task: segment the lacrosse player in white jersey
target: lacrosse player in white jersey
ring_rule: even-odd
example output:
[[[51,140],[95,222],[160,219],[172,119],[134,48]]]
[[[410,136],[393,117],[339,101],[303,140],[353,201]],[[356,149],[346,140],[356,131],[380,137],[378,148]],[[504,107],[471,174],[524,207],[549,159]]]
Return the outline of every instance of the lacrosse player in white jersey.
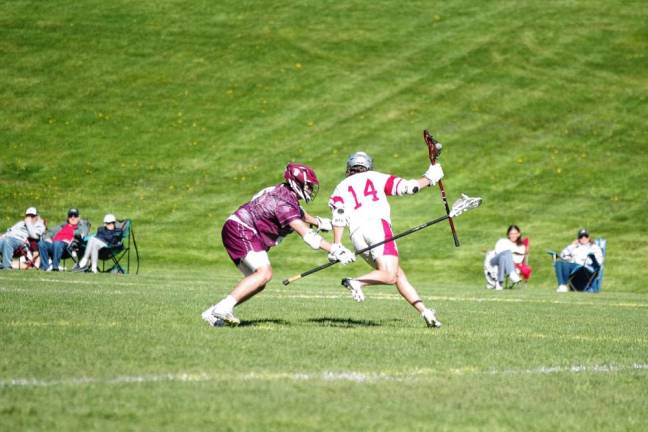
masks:
[[[365,152],[356,152],[349,157],[346,163],[346,177],[335,189],[328,202],[333,214],[332,220],[334,237],[331,252],[343,247],[341,242],[345,226],[349,227],[350,237],[356,251],[380,242],[393,236],[391,226],[390,205],[386,197],[396,195],[413,195],[423,188],[436,184],[443,176],[442,168],[438,163],[431,165],[421,178],[408,180],[373,170],[373,159]],[[437,318],[434,310],[427,308],[399,265],[399,257],[396,243],[392,241],[363,253],[363,257],[375,270],[355,278],[343,278],[342,283],[351,293],[354,300],[359,302],[364,301],[363,287],[370,285],[395,285],[400,293],[422,316],[428,327],[440,327],[441,323]],[[336,259],[330,255],[331,260]]]

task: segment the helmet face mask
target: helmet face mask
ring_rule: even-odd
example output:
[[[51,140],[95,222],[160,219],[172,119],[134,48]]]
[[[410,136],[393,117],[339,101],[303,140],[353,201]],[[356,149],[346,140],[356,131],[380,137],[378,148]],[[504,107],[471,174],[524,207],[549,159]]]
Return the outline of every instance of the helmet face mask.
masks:
[[[304,198],[306,202],[310,202],[310,201],[314,200],[317,195],[319,190],[319,186],[318,184],[310,183],[306,183],[304,187]]]
[[[363,172],[373,170],[373,161],[371,157],[367,153],[363,152],[355,152],[347,158],[346,167],[346,175],[348,176],[359,172]]]
[[[308,165],[296,163],[289,163],[284,172],[284,178],[292,191],[301,199],[308,203],[312,201],[318,193],[319,187],[319,181],[313,169],[308,166]]]

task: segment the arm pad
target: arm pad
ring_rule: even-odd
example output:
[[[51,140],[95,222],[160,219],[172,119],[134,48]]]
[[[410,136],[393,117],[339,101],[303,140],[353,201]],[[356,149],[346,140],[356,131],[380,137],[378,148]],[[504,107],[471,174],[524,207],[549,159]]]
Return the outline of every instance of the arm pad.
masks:
[[[343,205],[339,204],[339,205],[332,206],[332,215],[331,222],[333,227],[345,227],[347,224],[347,220],[344,209]]]
[[[419,186],[417,180],[408,180],[399,182],[397,188],[395,192],[397,196],[408,195],[416,194],[419,190]]]
[[[304,235],[302,238],[304,242],[310,246],[311,248],[316,250],[320,248],[321,243],[323,239],[322,238],[319,234],[312,230],[308,230]]]

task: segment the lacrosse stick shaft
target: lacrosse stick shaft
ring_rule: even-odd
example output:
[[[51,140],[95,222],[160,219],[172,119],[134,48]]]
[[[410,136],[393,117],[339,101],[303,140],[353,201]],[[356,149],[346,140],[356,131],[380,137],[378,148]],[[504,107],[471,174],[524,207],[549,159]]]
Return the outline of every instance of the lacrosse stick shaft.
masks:
[[[439,180],[438,184],[441,194],[442,200],[444,204],[450,227],[452,233],[455,246],[459,248],[460,244],[456,230],[454,225],[453,218],[450,217],[450,208],[447,199],[446,193],[443,184],[442,180]]]
[[[452,217],[450,217],[450,210],[443,182],[439,179],[438,184],[440,191],[442,200],[444,204],[448,218],[449,223],[455,246],[459,247],[460,245],[457,233],[454,224]],[[428,147],[430,161],[431,165],[435,165],[441,148],[440,146],[437,148],[438,143],[432,136],[426,128],[423,132],[424,141],[425,141]]]
[[[438,223],[450,218],[448,214],[409,229],[377,243],[357,251],[355,255],[357,256],[362,254],[384,244],[406,236],[430,226]],[[332,266],[338,263],[338,261],[334,261],[319,266],[302,273],[283,280],[283,285],[287,285],[308,275],[315,273]]]

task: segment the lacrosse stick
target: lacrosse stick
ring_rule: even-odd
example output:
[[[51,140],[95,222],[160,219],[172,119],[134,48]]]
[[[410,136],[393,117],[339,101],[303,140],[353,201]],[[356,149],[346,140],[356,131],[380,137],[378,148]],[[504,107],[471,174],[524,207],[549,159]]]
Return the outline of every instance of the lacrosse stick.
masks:
[[[479,207],[482,202],[482,198],[478,197],[472,197],[462,194],[460,198],[454,203],[451,210],[445,215],[433,220],[409,229],[394,236],[357,251],[355,254],[357,256],[384,244],[406,236],[443,221],[460,215],[472,209]],[[283,285],[287,285],[308,275],[321,271],[338,263],[340,261],[333,261],[319,266],[302,273],[283,280]]]
[[[424,139],[428,147],[430,163],[435,166],[438,157],[440,154],[442,147],[441,143],[440,143],[434,139],[427,129],[423,131]],[[443,202],[445,206],[446,212],[453,237],[455,246],[459,247],[460,245],[456,230],[450,213],[451,211],[449,207],[444,186],[442,180],[438,180],[438,184]]]

